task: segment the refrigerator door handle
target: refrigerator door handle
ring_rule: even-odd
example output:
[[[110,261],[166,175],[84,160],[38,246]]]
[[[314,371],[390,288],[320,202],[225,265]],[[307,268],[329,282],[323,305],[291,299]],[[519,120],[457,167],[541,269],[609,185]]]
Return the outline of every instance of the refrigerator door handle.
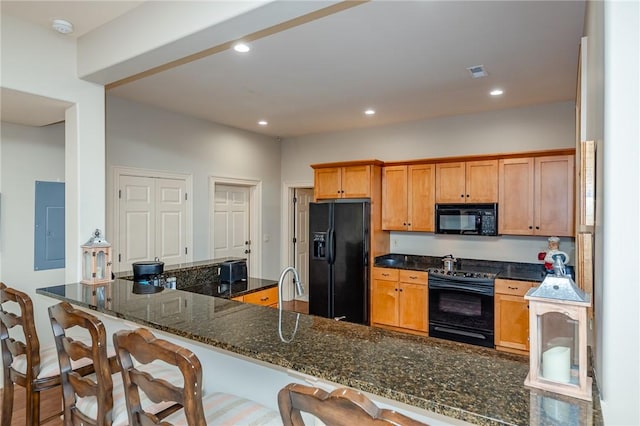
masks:
[[[327,244],[327,261],[330,265],[334,264],[335,258],[335,233],[334,229],[328,229],[327,232],[328,239]]]

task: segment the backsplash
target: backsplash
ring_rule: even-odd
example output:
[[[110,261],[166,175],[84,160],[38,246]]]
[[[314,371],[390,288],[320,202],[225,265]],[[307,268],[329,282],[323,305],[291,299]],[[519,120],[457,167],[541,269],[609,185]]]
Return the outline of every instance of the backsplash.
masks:
[[[440,257],[453,253],[454,257],[500,261],[534,263],[543,263],[538,258],[538,253],[547,250],[548,246],[547,237],[511,236],[486,237],[478,236],[444,235],[437,235],[429,233],[407,232],[390,232],[390,252]],[[569,255],[570,260],[568,264],[573,265],[575,257],[575,243],[573,238],[563,237],[560,240],[560,249]]]

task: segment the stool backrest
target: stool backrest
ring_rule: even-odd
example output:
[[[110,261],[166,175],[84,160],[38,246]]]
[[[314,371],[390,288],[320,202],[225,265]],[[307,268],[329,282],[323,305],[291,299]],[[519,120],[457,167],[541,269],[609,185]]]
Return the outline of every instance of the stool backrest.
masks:
[[[186,348],[155,337],[149,330],[142,328],[134,330],[122,330],[115,333],[113,337],[114,343],[121,368],[126,397],[130,426],[139,426],[163,424],[160,419],[184,406],[184,412],[188,426],[198,426],[206,424],[202,400],[202,367],[199,360],[195,354]],[[154,377],[138,368],[134,364],[132,357],[138,362],[140,366],[159,360],[178,368],[182,374],[184,379],[183,387],[176,386],[160,378]],[[145,411],[140,403],[140,396],[139,389],[143,391],[152,402],[157,403],[164,401],[172,401],[177,404],[164,410],[161,417]]]
[[[326,424],[334,426],[371,425],[378,425],[425,426],[425,424],[389,409],[381,409],[363,394],[351,389],[341,388],[329,393],[319,388],[293,383],[291,383],[278,392],[278,404],[282,420],[285,426],[305,426],[300,412],[306,412],[312,414]]]
[[[26,355],[27,368],[24,380],[28,382],[33,382],[40,372],[40,345],[35,326],[33,304],[31,298],[26,294],[13,288],[7,287],[4,283],[0,283],[0,344],[3,362],[3,373],[6,381],[10,374],[10,367],[17,356]],[[19,314],[6,310],[6,302],[13,302],[19,309]],[[17,326],[21,327],[24,338],[17,333],[13,333],[11,338],[9,330]]]
[[[59,359],[63,392],[65,425],[80,424],[102,426],[110,426],[112,422],[113,398],[113,384],[110,365],[107,355],[106,330],[102,322],[96,317],[88,313],[74,308],[68,302],[63,302],[49,307],[49,314]],[[96,375],[84,376],[72,370],[71,361],[89,357],[93,362]],[[74,327],[80,327],[88,331],[91,338],[91,346],[67,336],[65,331]],[[76,407],[80,398],[92,398],[96,399],[93,407],[97,406],[94,418]]]

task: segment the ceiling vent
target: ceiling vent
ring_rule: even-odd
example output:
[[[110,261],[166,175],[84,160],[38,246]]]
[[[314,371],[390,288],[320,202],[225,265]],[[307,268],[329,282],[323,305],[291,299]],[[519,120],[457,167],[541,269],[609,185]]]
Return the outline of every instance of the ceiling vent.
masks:
[[[483,65],[476,65],[478,66],[473,66],[467,68],[471,74],[472,78],[479,78],[486,77],[488,74],[485,70]]]

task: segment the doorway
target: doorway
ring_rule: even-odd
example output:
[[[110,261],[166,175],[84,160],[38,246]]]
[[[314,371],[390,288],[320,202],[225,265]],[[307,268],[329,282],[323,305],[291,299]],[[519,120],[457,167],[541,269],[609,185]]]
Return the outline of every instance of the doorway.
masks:
[[[248,276],[262,279],[261,252],[262,245],[260,240],[261,230],[261,182],[251,180],[215,177],[210,177],[209,197],[210,259],[218,259],[227,257],[246,258]]]
[[[186,175],[146,170],[123,168],[114,168],[115,187],[114,220],[115,233],[113,267],[114,272],[132,270],[132,262],[158,259],[168,265],[180,264],[192,261],[192,237],[191,200],[188,194],[191,192],[191,175]]]
[[[309,203],[313,202],[313,188],[307,185],[299,186],[294,186],[287,187],[287,223],[285,229],[287,229],[287,246],[285,258],[288,262],[286,263],[295,267],[300,275],[300,279],[303,285],[304,292],[302,296],[292,295],[296,301],[308,302],[309,256],[309,244],[308,240],[309,228]]]

